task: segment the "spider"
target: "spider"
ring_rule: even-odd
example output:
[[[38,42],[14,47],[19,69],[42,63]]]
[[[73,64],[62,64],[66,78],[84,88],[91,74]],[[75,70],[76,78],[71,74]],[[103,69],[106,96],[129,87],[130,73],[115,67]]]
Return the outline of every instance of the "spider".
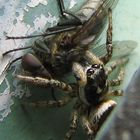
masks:
[[[36,85],[48,86],[49,85],[60,89],[64,91],[65,91],[66,95],[61,99],[56,101],[54,100],[47,101],[29,102],[31,103],[25,102],[23,103],[24,105],[36,107],[59,107],[63,106],[67,104],[74,98],[76,98],[76,102],[73,108],[72,116],[71,121],[70,128],[65,137],[64,140],[70,140],[76,131],[76,130],[79,118],[80,119],[83,127],[86,132],[87,135],[89,140],[92,140],[96,135],[103,123],[114,108],[115,107],[117,103],[113,100],[110,98],[113,96],[122,96],[123,91],[121,90],[110,90],[110,87],[119,85],[123,79],[124,75],[124,72],[121,68],[117,78],[118,79],[109,80],[108,77],[111,72],[119,65],[121,66],[121,65],[125,64],[128,60],[124,58],[123,59],[119,59],[113,62],[110,66],[106,66],[106,65],[110,60],[112,56],[112,19],[111,12],[109,12],[109,24],[107,32],[107,43],[106,41],[107,54],[104,56],[99,58],[89,51],[86,52],[88,56],[88,60],[87,62],[87,58],[83,59],[80,63],[78,62],[74,62],[72,66],[72,70],[74,74],[76,79],[76,83],[72,84],[67,84],[63,82],[53,79],[49,79],[40,77],[36,77],[21,75],[17,75],[17,78],[23,81],[32,83]]]

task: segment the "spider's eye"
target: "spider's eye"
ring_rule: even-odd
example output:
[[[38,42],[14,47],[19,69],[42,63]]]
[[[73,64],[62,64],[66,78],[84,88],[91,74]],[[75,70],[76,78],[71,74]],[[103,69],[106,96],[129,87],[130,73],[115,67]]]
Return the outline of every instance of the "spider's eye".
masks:
[[[103,66],[101,64],[100,69],[103,70],[104,70]]]
[[[93,67],[91,68],[99,68],[101,66],[97,64],[95,64],[91,66]]]
[[[87,70],[87,76],[90,76],[95,72],[93,68],[91,68]]]

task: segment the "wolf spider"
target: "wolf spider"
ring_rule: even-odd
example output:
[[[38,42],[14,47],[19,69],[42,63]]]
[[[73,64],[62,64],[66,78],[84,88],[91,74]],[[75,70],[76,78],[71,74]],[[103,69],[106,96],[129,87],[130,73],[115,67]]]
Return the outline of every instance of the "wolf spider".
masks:
[[[124,72],[121,68],[117,78],[118,79],[110,80],[108,78],[109,74],[119,65],[121,65],[127,62],[127,59],[123,58],[113,62],[110,66],[105,67],[105,66],[110,60],[112,56],[113,47],[112,46],[112,19],[111,12],[109,12],[109,24],[107,32],[107,39],[106,44],[107,54],[104,56],[99,58],[97,57],[92,53],[88,51],[86,52],[88,56],[88,63],[86,58],[82,63],[75,62],[73,63],[73,67],[72,69],[76,79],[77,83],[75,84],[67,84],[63,82],[54,79],[50,79],[38,77],[34,77],[21,75],[17,75],[17,78],[23,81],[31,83],[37,85],[48,86],[48,85],[62,90],[65,91],[66,95],[60,100],[55,101],[55,100],[33,102],[31,103],[24,102],[24,105],[36,107],[59,107],[63,106],[67,104],[74,98],[76,98],[76,102],[73,108],[70,127],[69,131],[66,133],[65,140],[70,140],[76,131],[78,120],[81,119],[82,125],[85,130],[89,140],[92,140],[96,135],[98,131],[107,117],[111,112],[113,110],[117,103],[113,100],[110,98],[113,96],[121,96],[122,94],[122,90],[110,90],[111,85],[112,86],[118,86],[123,79]]]

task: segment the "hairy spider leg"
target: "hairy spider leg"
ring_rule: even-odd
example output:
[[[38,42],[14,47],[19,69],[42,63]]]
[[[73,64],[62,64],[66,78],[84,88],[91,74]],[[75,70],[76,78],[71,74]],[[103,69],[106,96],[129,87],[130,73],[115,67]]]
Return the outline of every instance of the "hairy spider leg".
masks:
[[[61,90],[66,92],[68,95],[72,95],[74,94],[73,91],[74,93],[72,86],[61,81],[53,79],[50,79],[39,77],[26,76],[22,75],[17,75],[16,78],[22,81],[29,82],[27,83],[32,83],[32,84],[46,87],[51,86],[55,88],[57,88]]]
[[[106,68],[105,68],[107,76],[108,75],[119,65],[122,65],[127,63],[129,59],[125,58],[123,58],[116,61],[113,61],[113,63],[111,63],[111,65]]]
[[[104,101],[97,106],[95,107],[96,106],[91,107],[91,109],[89,113],[90,114],[84,114],[86,115],[82,116],[82,124],[86,131],[87,135],[89,139],[89,140],[93,140],[97,134],[97,133],[101,127],[102,125],[105,121],[116,105],[116,102],[112,100],[108,100]]]
[[[78,124],[78,111],[75,107],[73,113],[72,111],[71,120],[70,127],[68,132],[67,132],[65,137],[64,140],[71,140],[72,136],[75,134]]]
[[[60,100],[55,100],[43,101],[29,102],[23,102],[21,103],[25,106],[35,107],[37,108],[42,107],[46,107],[44,108],[49,107],[61,107],[69,103],[72,99],[72,97],[67,95],[67,96],[64,97]]]
[[[65,83],[54,79],[50,79],[38,77],[35,77],[20,75],[15,76],[20,80],[23,80],[21,81],[32,83],[32,84],[46,87],[51,86],[53,88],[57,88],[63,91],[65,91],[65,93],[67,93],[66,97],[65,97],[60,100],[55,100],[55,97],[54,100],[46,101],[33,102],[31,103],[26,102],[25,105],[27,105],[35,107],[60,107],[65,105],[69,103],[72,99],[73,98],[76,96],[76,91],[77,93],[76,89],[75,92],[72,86],[74,85],[69,85]]]
[[[111,65],[106,68],[106,74],[109,75],[118,65],[122,65],[128,62],[128,59],[126,58],[124,58],[117,61],[114,61]],[[125,69],[121,68],[119,73],[117,79],[109,80],[108,83],[110,86],[116,86],[120,85],[120,84],[122,81],[124,77],[124,70]]]
[[[110,86],[116,86],[121,85],[119,84],[123,81],[124,77],[124,69],[121,69],[119,73],[117,78],[112,80],[109,80],[108,82]]]
[[[123,90],[113,90],[111,91],[105,95],[108,97],[111,96],[123,96]]]
[[[109,7],[108,13],[109,21],[109,23],[107,31],[106,46],[107,54],[99,59],[105,64],[111,59],[113,50],[112,43],[112,11]]]
[[[112,43],[112,11],[109,7],[108,13],[109,21],[109,23],[107,31],[106,47],[107,53],[106,55],[100,58],[99,58],[94,54],[90,51],[88,50],[87,52],[86,50],[85,57],[90,64],[102,64],[100,65],[105,64],[111,59],[113,50]]]
[[[82,115],[81,117],[82,123],[82,125],[88,137],[88,140],[93,140],[94,137],[95,139],[95,133],[93,129],[92,131],[92,127],[87,116],[86,115]],[[95,125],[94,128],[95,130]]]

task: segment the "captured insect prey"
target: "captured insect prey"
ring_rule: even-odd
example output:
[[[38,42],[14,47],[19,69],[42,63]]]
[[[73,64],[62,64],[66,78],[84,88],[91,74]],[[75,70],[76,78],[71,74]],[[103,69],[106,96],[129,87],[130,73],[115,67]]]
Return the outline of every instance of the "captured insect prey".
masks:
[[[7,36],[7,39],[27,39],[35,37],[41,37],[36,40],[32,46],[26,46],[22,48],[13,49],[8,51],[3,54],[3,57],[13,52],[29,49],[29,52],[18,58],[12,61],[9,65],[10,66],[17,61],[21,59],[21,64],[25,74],[20,74],[16,75],[16,78],[27,83],[31,83],[35,86],[38,85],[44,87],[50,87],[53,89],[58,89],[64,91],[64,96],[60,99],[49,100],[34,102],[22,102],[23,105],[27,107],[61,107],[66,105],[74,100],[73,111],[71,117],[71,121],[69,129],[64,138],[64,140],[71,140],[77,130],[78,122],[80,122],[87,136],[87,140],[93,140],[96,136],[100,128],[114,108],[117,103],[111,97],[118,96],[122,96],[123,91],[119,89],[114,89],[112,88],[120,85],[124,77],[124,71],[123,67],[128,61],[126,55],[116,58],[108,65],[111,61],[114,50],[112,40],[113,25],[112,20],[112,10],[115,6],[119,0],[87,0],[81,8],[74,14],[70,12],[65,10],[64,1],[62,0],[57,0],[60,10],[61,17],[60,20],[56,26],[47,29],[44,34],[37,35],[21,36]],[[105,47],[106,52],[103,56],[99,56],[92,52],[90,46],[100,34],[104,26],[106,21],[108,22],[106,38],[106,43]],[[69,83],[62,81],[62,78],[65,78],[69,72],[73,76],[75,80],[73,83]],[[118,75],[116,79],[110,79],[109,77],[112,72],[117,69],[119,69]]]
[[[24,70],[29,72],[34,76],[38,76],[50,78],[55,78],[63,76],[68,73],[72,71],[72,66],[73,62],[79,62],[84,60],[82,59],[87,59],[87,61],[91,62],[90,57],[94,57],[94,54],[91,53],[89,49],[89,44],[93,41],[94,41],[97,36],[100,32],[102,28],[104,21],[108,14],[108,9],[113,6],[117,3],[117,0],[103,0],[105,1],[100,0],[96,1],[96,2],[92,0],[88,0],[75,15],[69,12],[65,11],[64,7],[63,2],[62,0],[58,0],[59,6],[60,4],[61,18],[67,23],[61,23],[62,21],[59,22],[57,26],[47,29],[46,33],[47,32],[54,34],[56,34],[52,36],[46,37],[43,36],[41,39],[37,39],[32,46],[30,46],[13,50],[8,51],[3,54],[3,56],[7,55],[12,52],[18,51],[31,48],[33,51],[33,53],[28,53],[26,54],[22,57],[18,58],[12,62],[11,63],[10,65],[14,62],[20,59],[21,59],[21,63]],[[18,39],[21,37],[9,37],[7,39]],[[75,24],[75,26],[74,30],[70,31],[68,29],[74,26]],[[74,20],[73,24],[69,23],[72,19]],[[77,24],[77,20],[82,22]]]

